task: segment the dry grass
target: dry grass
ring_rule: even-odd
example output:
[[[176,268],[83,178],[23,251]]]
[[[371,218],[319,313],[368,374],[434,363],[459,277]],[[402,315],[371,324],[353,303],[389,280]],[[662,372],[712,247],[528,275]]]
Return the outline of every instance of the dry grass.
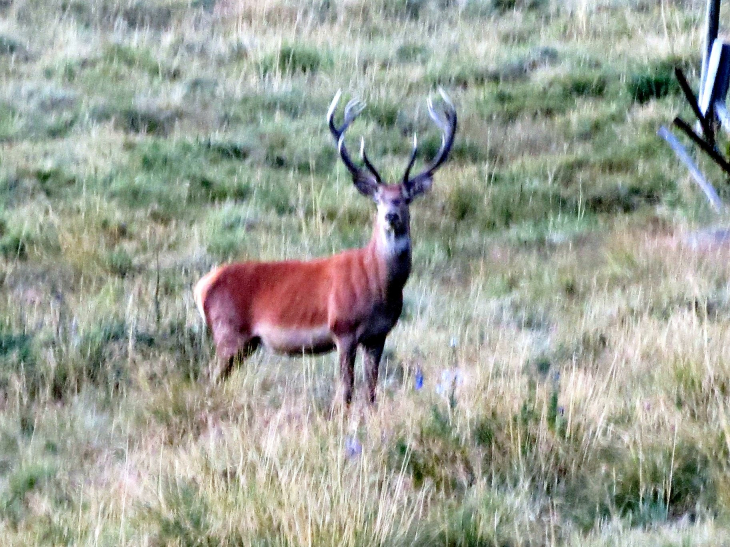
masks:
[[[702,7],[699,2],[571,2],[482,0],[332,1],[16,0],[0,4],[0,212],[0,531],[6,544],[188,545],[718,545],[727,535],[730,438],[727,340],[730,311],[727,247],[687,244],[685,235],[712,218],[672,156],[653,134],[683,106],[674,86],[663,86],[674,63],[697,71]],[[202,378],[213,351],[193,305],[190,286],[215,263],[239,257],[270,259],[319,256],[362,243],[369,232],[370,206],[355,193],[335,158],[323,117],[336,88],[370,103],[353,131],[367,138],[370,154],[390,177],[400,176],[414,130],[427,151],[439,145],[425,114],[425,97],[440,84],[457,100],[461,128],[450,163],[440,171],[432,194],[414,205],[414,274],[407,286],[405,313],[387,343],[377,408],[366,407],[361,387],[350,415],[329,417],[337,377],[333,357],[293,359],[257,353],[216,390]],[[459,372],[456,388],[444,384],[444,371]],[[417,370],[424,375],[424,388],[414,389]]]

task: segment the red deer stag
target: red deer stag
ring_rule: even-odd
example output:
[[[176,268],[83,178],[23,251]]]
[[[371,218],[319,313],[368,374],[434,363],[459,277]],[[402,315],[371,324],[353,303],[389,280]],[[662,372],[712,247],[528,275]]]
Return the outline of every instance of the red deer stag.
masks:
[[[261,344],[276,352],[288,354],[317,353],[338,349],[343,401],[347,406],[351,402],[354,380],[354,363],[358,346],[364,347],[369,402],[374,404],[379,364],[386,337],[396,323],[402,311],[403,289],[411,270],[411,245],[409,221],[409,205],[414,198],[430,189],[435,171],[447,160],[453,144],[457,125],[456,110],[442,89],[443,111],[437,111],[429,98],[429,115],[442,132],[441,147],[423,172],[410,176],[418,152],[416,139],[401,183],[385,184],[365,153],[363,141],[360,152],[364,167],[356,166],[345,145],[344,133],[364,108],[364,103],[353,98],[345,107],[343,125],[335,126],[334,115],[341,94],[338,90],[328,111],[327,120],[341,159],[349,171],[359,192],[375,201],[377,209],[371,241],[362,248],[348,250],[332,256],[308,261],[254,262],[233,263],[216,268],[201,279],[194,288],[195,301],[214,338],[219,363],[212,376],[214,381],[230,375],[235,359],[247,357]]]

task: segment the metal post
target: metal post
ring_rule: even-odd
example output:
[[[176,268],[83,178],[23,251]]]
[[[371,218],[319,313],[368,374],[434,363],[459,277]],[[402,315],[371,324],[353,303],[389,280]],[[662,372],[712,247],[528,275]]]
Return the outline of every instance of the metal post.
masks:
[[[671,132],[666,127],[662,126],[658,132],[659,136],[668,142],[677,156],[686,166],[695,181],[702,190],[713,208],[719,213],[723,213],[725,209],[721,199],[712,185],[704,176],[695,164],[686,150]]]
[[[714,42],[718,35],[721,0],[707,0],[706,21],[707,19],[706,36],[703,51],[703,57],[701,75],[700,91],[704,89],[709,59]]]
[[[716,39],[713,45],[711,54],[706,69],[704,86],[700,91],[700,95],[698,98],[698,106],[701,113],[706,117],[712,118],[713,107],[719,102],[724,104],[730,83],[730,44],[724,42],[720,39]]]

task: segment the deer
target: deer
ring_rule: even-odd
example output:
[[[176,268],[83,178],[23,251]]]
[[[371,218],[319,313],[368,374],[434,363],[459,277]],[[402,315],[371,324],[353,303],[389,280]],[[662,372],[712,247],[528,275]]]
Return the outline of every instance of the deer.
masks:
[[[441,147],[420,173],[410,174],[418,156],[418,140],[414,134],[413,146],[402,181],[391,184],[385,183],[365,152],[364,137],[360,147],[361,166],[354,162],[345,144],[346,131],[365,108],[365,103],[355,98],[346,103],[340,127],[333,121],[342,91],[336,93],[327,112],[327,124],[336,144],[339,157],[351,176],[356,190],[376,203],[376,209],[371,238],[364,247],[351,249],[323,258],[267,262],[253,261],[231,263],[215,268],[199,280],[194,288],[195,303],[214,340],[217,362],[211,372],[211,380],[216,383],[228,377],[236,363],[248,358],[260,345],[279,354],[297,355],[326,353],[336,349],[338,353],[342,402],[346,408],[351,404],[354,385],[354,366],[358,348],[363,348],[368,404],[375,404],[379,366],[386,338],[399,319],[403,306],[403,290],[411,272],[410,205],[414,199],[430,190],[435,172],[447,161],[453,145],[457,127],[457,111],[444,91],[439,89],[443,107],[438,111],[429,96],[427,103],[429,115],[441,132]]]

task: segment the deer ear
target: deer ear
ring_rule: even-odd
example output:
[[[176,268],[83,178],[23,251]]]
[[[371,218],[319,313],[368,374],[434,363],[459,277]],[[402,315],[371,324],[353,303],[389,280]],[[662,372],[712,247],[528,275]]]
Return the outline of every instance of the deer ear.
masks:
[[[411,202],[415,197],[428,192],[431,188],[433,181],[433,177],[429,175],[422,175],[414,178],[405,185],[405,197]]]
[[[368,174],[362,173],[357,173],[353,178],[354,185],[361,194],[372,199],[375,199],[378,192],[379,183],[373,177]]]

